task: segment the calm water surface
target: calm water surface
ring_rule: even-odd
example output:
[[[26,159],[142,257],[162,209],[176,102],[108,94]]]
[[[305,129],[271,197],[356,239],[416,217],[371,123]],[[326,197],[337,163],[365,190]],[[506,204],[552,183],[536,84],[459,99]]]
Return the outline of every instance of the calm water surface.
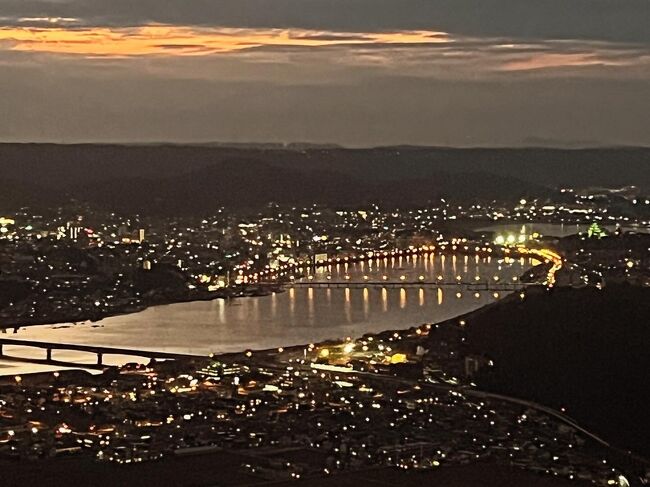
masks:
[[[7,337],[12,338],[201,354],[258,349],[300,344],[397,328],[405,328],[426,322],[437,322],[474,310],[503,296],[486,291],[476,294],[462,286],[440,287],[431,284],[420,288],[383,289],[379,287],[368,287],[364,289],[331,289],[297,288],[263,297],[192,302],[153,307],[138,313],[107,318],[97,323],[48,325],[22,328],[15,334],[9,331]],[[336,265],[317,271],[313,281],[326,281],[329,274],[333,281],[343,281],[348,274],[351,281],[361,281],[364,275],[378,282],[386,275],[391,282],[399,282],[401,276],[406,276],[406,281],[416,281],[421,275],[429,282],[435,282],[439,275],[452,282],[459,275],[463,281],[474,281],[477,276],[486,281],[498,276],[500,282],[512,282],[512,278],[520,275],[531,265],[530,261],[522,259],[506,262],[500,259],[471,256],[453,256],[431,255]],[[55,351],[54,358],[94,361],[94,356],[77,352]],[[0,361],[0,373],[14,373],[14,364]],[[123,363],[134,358],[105,356],[107,363]],[[21,364],[21,371],[43,370],[47,367]],[[41,358],[44,352],[33,352],[22,349],[20,355],[36,354]]]

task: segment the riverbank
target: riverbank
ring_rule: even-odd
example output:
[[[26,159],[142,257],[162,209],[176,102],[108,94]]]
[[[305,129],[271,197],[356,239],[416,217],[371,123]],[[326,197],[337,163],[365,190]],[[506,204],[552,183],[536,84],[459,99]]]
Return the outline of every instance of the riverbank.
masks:
[[[246,278],[247,282],[213,291],[201,288],[185,289],[180,293],[163,292],[151,293],[145,297],[133,298],[122,303],[107,302],[103,307],[90,306],[86,309],[75,308],[74,313],[69,313],[57,311],[45,317],[8,317],[0,318],[0,329],[17,331],[21,327],[87,322],[97,323],[107,318],[131,314],[143,311],[152,307],[180,303],[263,296],[283,291],[285,284],[305,276],[311,271],[308,264],[302,263],[294,265],[285,265],[272,272],[253,274]],[[471,256],[483,258],[502,258],[512,256],[508,249],[477,244],[460,240],[437,246],[424,246],[416,248],[384,250],[357,255],[342,255],[330,258],[326,261],[315,263],[315,268],[324,268],[339,265],[352,265],[356,263],[423,256],[431,254],[449,256]],[[525,282],[527,276],[520,276]]]
[[[495,302],[484,305],[475,310],[468,313],[462,313],[451,318],[426,323],[421,321],[408,323],[397,329],[394,324],[376,332],[370,332],[357,335],[359,340],[371,338],[393,340],[393,335],[397,333],[417,337],[415,331],[425,325],[432,326],[436,325],[442,327],[456,330],[459,320],[473,320],[482,313],[501,303],[515,302],[521,299],[520,293],[512,293],[501,298]],[[275,357],[281,349],[284,353],[301,354],[306,349],[332,346],[340,343],[345,336],[331,337],[325,339],[291,345],[284,343],[280,346],[260,348],[243,347],[231,352],[221,352],[212,354],[215,359],[234,360],[248,359],[250,354],[257,358]],[[23,378],[31,377],[37,384],[40,376],[48,383],[52,371],[23,374]],[[6,377],[10,383],[14,374],[9,369],[5,371],[0,370],[0,377]],[[69,374],[76,375],[77,369],[61,370],[61,377]],[[192,360],[185,361],[181,360],[177,362],[184,367],[192,363]],[[70,328],[76,325],[62,326],[60,328]],[[529,288],[527,292],[538,292]],[[120,366],[111,366],[116,369]],[[84,369],[80,365],[79,370]],[[206,359],[209,354],[205,353]]]
[[[264,289],[252,285],[245,288],[239,286],[213,291],[195,291],[187,294],[170,297],[159,295],[154,299],[135,304],[131,303],[122,307],[118,306],[111,307],[109,311],[95,310],[91,313],[57,316],[49,319],[35,318],[13,319],[1,319],[0,330],[4,333],[8,330],[31,326],[54,325],[66,323],[76,324],[83,322],[98,323],[107,318],[141,312],[151,307],[182,303],[206,301],[211,301],[217,299],[228,299],[265,296],[273,292],[280,292],[284,290],[279,286],[268,286]]]
[[[368,275],[370,287],[348,289],[288,288],[286,293],[276,294],[265,298],[193,301],[151,307],[142,312],[109,318],[102,322],[58,323],[54,326],[26,327],[7,337],[24,340],[122,348],[132,348],[198,355],[207,355],[213,352],[233,352],[254,348],[277,347],[380,332],[401,325],[405,327],[424,322],[439,322],[478,308],[500,298],[505,293],[485,290],[479,292],[474,286],[456,285],[456,277],[461,274],[463,282],[474,283],[476,277],[491,281],[498,274],[505,285],[524,273],[531,262],[517,259],[480,258],[431,254],[426,257],[381,260],[373,264],[361,263],[335,266],[318,274],[317,281],[325,282],[330,273],[334,283],[349,275],[354,283]],[[426,276],[426,283],[404,288],[380,285],[385,274],[396,283],[402,275],[408,276],[405,282],[418,281],[419,276]],[[82,363],[94,358],[81,353],[57,352],[55,358],[72,363]],[[38,351],[11,349],[16,356],[43,358]],[[109,364],[132,361],[127,357],[108,356]],[[441,274],[447,282],[454,281],[451,287],[437,287],[436,282]],[[22,364],[15,373],[23,374],[30,369]]]

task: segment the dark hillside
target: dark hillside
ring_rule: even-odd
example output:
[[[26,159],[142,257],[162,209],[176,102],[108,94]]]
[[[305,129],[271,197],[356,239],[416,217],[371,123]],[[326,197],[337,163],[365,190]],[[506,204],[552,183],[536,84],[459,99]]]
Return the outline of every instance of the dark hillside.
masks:
[[[632,449],[643,455],[650,455],[650,421],[647,392],[650,367],[650,326],[650,289],[625,285],[607,287],[601,291],[594,288],[558,290],[532,294],[522,302],[517,298],[508,300],[487,309],[470,323],[467,331],[469,344],[477,352],[485,352],[496,363],[478,379],[482,388],[536,401],[556,408],[565,407],[568,414],[584,425],[620,446]]]

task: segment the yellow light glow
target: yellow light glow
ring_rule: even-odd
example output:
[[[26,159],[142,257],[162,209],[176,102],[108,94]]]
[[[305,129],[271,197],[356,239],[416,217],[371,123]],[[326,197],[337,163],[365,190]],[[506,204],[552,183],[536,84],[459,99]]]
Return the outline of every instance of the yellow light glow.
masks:
[[[407,356],[404,354],[400,353],[396,353],[391,356],[390,361],[391,364],[398,364],[407,362]]]

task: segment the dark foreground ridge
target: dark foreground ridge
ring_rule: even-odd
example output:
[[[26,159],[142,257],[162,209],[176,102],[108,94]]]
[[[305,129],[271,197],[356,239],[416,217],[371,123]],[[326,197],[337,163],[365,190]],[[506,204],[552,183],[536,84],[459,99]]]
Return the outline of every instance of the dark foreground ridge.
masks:
[[[241,474],[240,464],[250,461],[245,455],[227,452],[217,454],[170,459],[164,462],[122,466],[117,468],[113,465],[86,460],[63,459],[45,461],[34,464],[0,462],[0,467],[4,472],[5,485],[25,487],[40,486],[46,477],[48,487],[68,487],[72,485],[81,485],[92,487],[113,485],[126,487],[135,486],[142,487],[181,486],[204,487],[265,485],[256,476]],[[363,486],[392,487],[403,485],[425,485],[453,487],[586,487],[592,484],[585,481],[567,480],[543,476],[513,468],[490,464],[479,464],[416,472],[382,467],[344,473],[333,476],[274,482],[270,484],[276,487],[357,487]]]
[[[563,408],[583,426],[597,432],[616,445],[633,450],[646,456],[650,455],[647,391],[647,374],[650,369],[650,355],[647,348],[650,341],[650,331],[647,320],[650,315],[650,288],[626,285],[611,285],[602,290],[594,288],[574,289],[558,288],[551,292],[535,294],[531,292],[524,301],[511,300],[498,303],[483,310],[468,322],[467,335],[470,346],[475,352],[487,354],[496,364],[479,375],[478,382],[480,388],[535,401],[558,409]]]

